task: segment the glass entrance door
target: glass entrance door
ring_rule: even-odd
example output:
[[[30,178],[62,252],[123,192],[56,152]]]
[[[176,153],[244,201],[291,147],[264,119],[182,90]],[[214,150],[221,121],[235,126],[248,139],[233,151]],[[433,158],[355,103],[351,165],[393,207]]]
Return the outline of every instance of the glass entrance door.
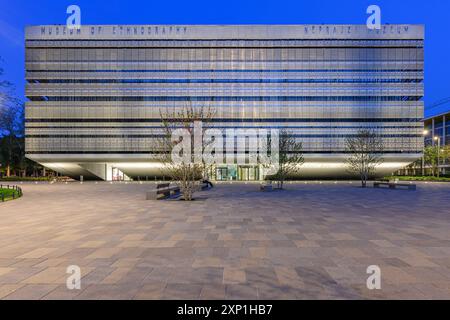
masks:
[[[259,170],[258,166],[251,166],[247,165],[243,166],[231,165],[227,165],[229,166],[216,167],[215,172],[216,174],[215,178],[219,181],[232,181],[236,180],[245,181],[254,181],[259,180]]]
[[[220,181],[224,181],[237,180],[237,170],[236,165],[227,165],[229,166],[217,167],[216,168],[216,180]]]
[[[124,180],[124,176],[123,172],[121,172],[118,168],[112,167],[112,180],[115,181],[122,181]]]
[[[241,167],[240,170],[240,180],[244,181],[248,181],[249,179],[249,168],[245,167]]]
[[[216,179],[220,181],[223,181],[228,180],[228,170],[225,166],[225,168],[216,168]]]
[[[259,168],[256,166],[239,166],[238,170],[239,172],[239,180],[244,181],[254,181],[259,179]]]

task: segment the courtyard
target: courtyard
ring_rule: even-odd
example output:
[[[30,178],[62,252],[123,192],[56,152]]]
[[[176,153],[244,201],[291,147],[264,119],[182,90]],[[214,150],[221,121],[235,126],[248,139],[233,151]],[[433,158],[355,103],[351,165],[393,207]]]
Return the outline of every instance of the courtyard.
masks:
[[[196,193],[196,201],[145,201],[145,192],[154,187],[154,183],[37,183],[21,183],[24,195],[21,199],[0,203],[0,299],[7,299],[439,299],[450,299],[450,183],[419,183],[416,191],[358,188],[358,182],[315,182],[286,184],[286,191],[260,192],[257,183],[220,183],[211,190]],[[69,290],[66,286],[66,269],[70,264],[81,267],[81,289]],[[381,290],[369,290],[366,286],[368,265],[378,265],[381,270]]]

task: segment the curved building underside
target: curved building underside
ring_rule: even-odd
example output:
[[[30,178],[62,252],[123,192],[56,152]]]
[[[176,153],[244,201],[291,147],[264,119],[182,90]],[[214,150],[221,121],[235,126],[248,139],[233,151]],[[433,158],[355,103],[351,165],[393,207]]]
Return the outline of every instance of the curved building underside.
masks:
[[[138,158],[99,158],[95,156],[80,158],[69,158],[65,157],[48,159],[39,156],[30,158],[49,168],[64,175],[79,179],[81,175],[85,180],[123,180],[127,177],[136,180],[148,180],[161,179],[164,175],[168,176],[164,169],[164,165],[160,162],[150,160],[146,160],[145,156]],[[346,163],[347,155],[336,156],[325,159],[322,155],[318,156],[304,156],[305,162],[300,166],[299,174],[291,177],[294,179],[331,179],[350,178],[354,177],[348,171],[348,167]],[[383,177],[406,166],[417,159],[421,155],[417,154],[409,157],[402,157],[387,155],[383,155],[384,161],[377,167],[374,177]],[[235,175],[229,174],[227,171],[227,176],[219,177],[217,171],[221,168],[229,168],[229,165],[218,166],[214,167],[211,177],[216,180],[258,180],[262,178],[261,174],[246,175],[238,174],[240,167],[249,168],[258,167],[256,172],[261,172],[261,167],[244,165],[234,165]],[[122,172],[125,176],[121,176]]]

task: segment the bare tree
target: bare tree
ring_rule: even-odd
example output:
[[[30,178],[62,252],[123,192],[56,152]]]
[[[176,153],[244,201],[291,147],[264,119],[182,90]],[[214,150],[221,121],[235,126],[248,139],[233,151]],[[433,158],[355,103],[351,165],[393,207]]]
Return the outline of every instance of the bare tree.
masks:
[[[376,167],[380,165],[383,161],[382,155],[383,149],[383,145],[381,137],[372,130],[362,129],[354,136],[346,138],[346,150],[350,155],[346,161],[348,166],[348,171],[359,176],[361,180],[362,187],[366,187],[367,180],[375,171]]]
[[[270,177],[271,180],[277,180],[279,189],[283,189],[284,181],[290,176],[298,175],[302,166],[304,162],[304,159],[302,151],[302,143],[297,141],[290,130],[282,129],[279,136],[279,155],[278,160],[279,160],[277,173]]]
[[[205,146],[202,139],[204,131],[207,129],[213,114],[210,108],[206,108],[202,106],[194,107],[190,104],[180,109],[170,112],[160,112],[163,129],[163,133],[161,137],[158,141],[160,153],[160,161],[164,164],[163,174],[168,174],[179,186],[184,199],[188,201],[193,200],[193,195],[199,184],[199,180],[203,177],[208,168],[201,156],[203,153]],[[180,148],[180,153],[184,153],[181,161],[175,161],[172,156],[172,150],[183,143],[184,148]],[[179,129],[184,129],[187,135],[174,141],[172,136]],[[199,122],[202,123],[201,132],[196,132],[195,124]],[[200,140],[200,156],[191,150],[198,150],[198,144]]]
[[[0,100],[2,95],[9,95],[11,94],[10,90],[13,88],[12,83],[6,80],[4,80],[0,79]],[[2,68],[0,66],[0,76],[2,76],[4,72]],[[0,56],[0,62],[3,62],[3,60]]]
[[[24,104],[16,98],[4,93],[0,98],[0,158],[1,162],[6,168],[6,174],[9,178],[11,171],[11,167],[14,165],[19,165],[24,159]]]

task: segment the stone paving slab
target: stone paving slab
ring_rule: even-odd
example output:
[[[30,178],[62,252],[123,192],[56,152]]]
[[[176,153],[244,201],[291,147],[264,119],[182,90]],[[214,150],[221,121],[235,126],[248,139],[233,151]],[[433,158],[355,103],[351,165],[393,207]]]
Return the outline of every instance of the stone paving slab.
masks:
[[[260,192],[257,183],[221,183],[211,190],[198,193],[196,201],[145,201],[145,191],[152,187],[152,183],[66,183],[23,183],[24,198],[0,204],[0,299],[419,299],[450,299],[450,183],[419,183],[417,191],[359,188],[356,183],[315,182],[287,184],[285,191]],[[377,264],[381,269],[382,290],[367,290],[366,285],[366,267]],[[66,269],[70,264],[81,267],[81,290],[68,290],[65,284],[68,276]]]

